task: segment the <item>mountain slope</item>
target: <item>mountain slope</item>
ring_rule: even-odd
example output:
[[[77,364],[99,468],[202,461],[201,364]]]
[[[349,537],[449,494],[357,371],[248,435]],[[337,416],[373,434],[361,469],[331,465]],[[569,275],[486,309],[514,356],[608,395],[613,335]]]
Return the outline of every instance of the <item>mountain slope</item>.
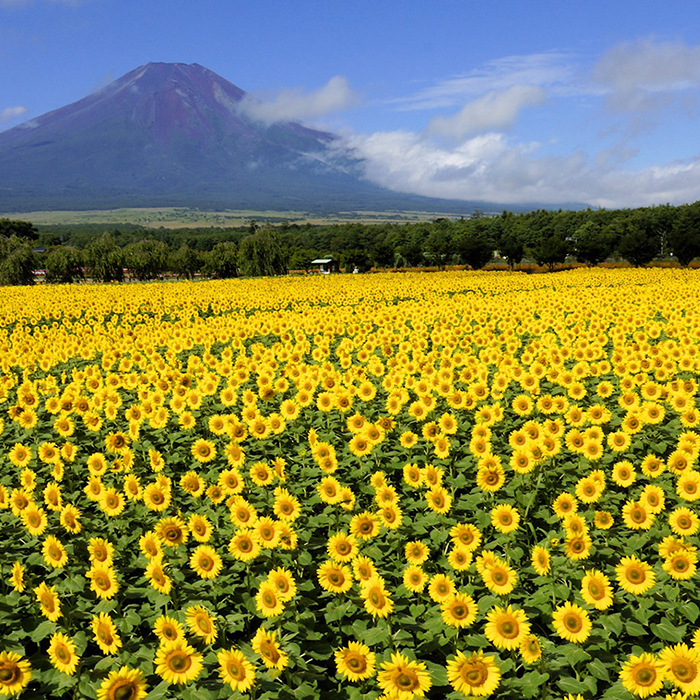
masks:
[[[362,180],[357,162],[338,158],[331,149],[335,136],[290,122],[264,126],[246,118],[239,106],[246,92],[198,64],[150,63],[126,74],[98,92],[0,134],[0,211],[51,209],[96,209],[126,206],[194,206],[198,207],[325,211],[348,209],[425,209],[433,211],[470,211],[470,204],[398,194]]]

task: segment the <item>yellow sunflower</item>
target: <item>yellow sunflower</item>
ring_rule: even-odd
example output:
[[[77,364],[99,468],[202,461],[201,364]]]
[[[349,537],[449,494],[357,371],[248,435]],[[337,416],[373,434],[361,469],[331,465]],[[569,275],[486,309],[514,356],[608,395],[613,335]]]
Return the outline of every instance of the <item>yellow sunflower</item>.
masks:
[[[95,563],[91,567],[85,574],[90,581],[91,590],[101,599],[109,599],[114,597],[119,589],[119,585],[117,581],[115,571],[109,566],[100,565]]]
[[[640,501],[636,501],[630,500],[623,506],[622,511],[623,520],[626,527],[636,530],[647,530],[651,528],[655,520],[654,514]]]
[[[95,563],[102,564],[106,566],[111,566],[113,562],[114,549],[114,545],[106,539],[98,537],[93,537],[89,539],[88,547],[89,559],[91,563]]]
[[[160,520],[155,527],[155,531],[163,544],[172,548],[176,547],[187,542],[188,536],[188,529],[186,523],[179,516],[172,516]]]
[[[604,610],[611,606],[613,602],[613,593],[608,577],[600,571],[594,569],[592,570],[587,570],[581,582],[581,593],[585,602],[599,610]]]
[[[198,542],[203,543],[207,543],[210,539],[214,529],[206,515],[194,513],[189,517],[187,525],[192,537]]]
[[[31,679],[32,675],[31,665],[27,660],[22,658],[19,654],[11,651],[0,651],[0,695],[13,695],[18,694],[27,686]]]
[[[655,694],[662,688],[665,675],[665,665],[654,655],[647,652],[640,655],[631,655],[621,668],[620,678],[625,689],[642,699]]]
[[[247,692],[255,683],[255,668],[241,651],[232,648],[229,650],[220,650],[217,655],[219,666],[219,674],[222,681],[229,684],[232,689],[241,693]]]
[[[449,626],[459,628],[470,626],[476,618],[478,610],[476,603],[472,597],[466,594],[460,593],[454,593],[441,602],[441,615],[444,622]]]
[[[35,536],[39,536],[45,531],[48,524],[47,515],[43,508],[39,507],[34,503],[30,503],[21,511],[20,516],[22,523],[30,535]]]
[[[506,534],[517,530],[520,522],[520,516],[516,508],[508,504],[498,504],[491,511],[491,525],[500,532]]]
[[[284,609],[284,601],[280,596],[275,585],[268,581],[263,581],[255,597],[256,607],[261,614],[266,617],[275,617],[281,614]]]
[[[190,559],[190,566],[200,578],[207,580],[216,578],[222,570],[223,564],[222,559],[215,549],[207,545],[201,544],[192,553]]]
[[[666,679],[673,683],[680,691],[689,695],[697,695],[700,691],[700,651],[694,648],[690,648],[685,644],[677,644],[672,647],[666,647],[659,654],[658,659],[665,669]]]
[[[376,567],[371,559],[366,556],[361,556],[352,561],[352,568],[354,577],[359,581],[367,581],[377,575]]]
[[[430,596],[433,601],[440,604],[451,597],[456,591],[456,587],[453,579],[449,576],[445,574],[436,574],[431,578],[428,591]]]
[[[676,492],[681,498],[689,502],[693,502],[700,499],[700,472],[693,470],[685,470],[680,476],[676,482]]]
[[[509,650],[518,648],[523,640],[530,632],[530,625],[526,613],[522,610],[515,610],[510,604],[506,609],[496,606],[487,613],[487,623],[485,627],[485,635],[497,648]]]
[[[54,586],[49,588],[44,581],[33,590],[40,605],[42,614],[51,621],[55,622],[62,614],[60,607],[60,600]]]
[[[172,579],[164,572],[168,565],[166,561],[164,563],[162,553],[150,559],[145,571],[145,575],[153,589],[165,595],[169,595],[172,587]]]
[[[474,525],[468,524],[457,524],[451,528],[449,533],[453,543],[457,546],[460,546],[471,552],[475,551],[481,543],[482,539],[481,532]]]
[[[366,611],[373,617],[385,618],[393,611],[394,604],[385,587],[383,579],[379,575],[361,583],[361,593]]]
[[[391,660],[381,664],[381,669],[378,674],[378,684],[387,697],[391,697],[397,700],[410,700],[414,697],[424,697],[426,692],[430,689],[432,683],[425,664],[421,662],[412,661],[406,656],[400,653],[394,652],[391,656]]]
[[[551,564],[549,550],[541,546],[537,545],[533,547],[531,557],[531,563],[536,573],[540,576],[546,576],[551,570]]]
[[[251,642],[254,652],[261,656],[263,663],[267,668],[281,670],[288,666],[289,660],[287,655],[278,645],[276,639],[276,632],[266,630],[261,626],[257,631]]]
[[[682,536],[691,536],[697,533],[700,528],[700,518],[692,511],[686,507],[677,507],[670,514],[668,520],[672,531],[676,534]]]
[[[517,582],[517,572],[505,562],[498,560],[483,569],[480,573],[487,588],[498,595],[507,595],[513,590]]]
[[[126,666],[122,666],[118,671],[114,670],[103,680],[97,692],[98,700],[144,700],[147,693],[147,685],[142,673],[139,669],[132,669]]]
[[[216,456],[216,447],[212,442],[202,438],[200,438],[194,442],[191,447],[191,456],[197,461],[201,463],[207,463],[213,460]]]
[[[104,655],[116,654],[119,648],[123,646],[115,625],[112,619],[108,613],[102,612],[93,616],[91,625],[94,639],[102,651]]]
[[[77,654],[75,645],[71,639],[66,635],[60,632],[52,635],[48,651],[50,662],[57,670],[68,675],[73,675],[77,667],[80,658]]]
[[[556,607],[552,619],[555,630],[561,638],[574,643],[582,643],[589,637],[592,626],[587,611],[575,604],[567,602]]]
[[[452,504],[452,496],[441,486],[437,485],[430,488],[425,494],[428,505],[431,510],[437,513],[442,514],[449,512]]]
[[[291,571],[282,567],[279,567],[269,572],[267,579],[274,587],[278,596],[282,602],[286,602],[290,600],[295,596],[297,589],[296,584]]]
[[[467,656],[460,651],[456,651],[456,656],[447,662],[447,674],[449,682],[456,691],[468,696],[480,697],[490,695],[500,686],[501,674],[494,656],[486,656],[480,651]]]
[[[364,540],[369,540],[378,535],[381,529],[379,518],[374,514],[368,511],[364,511],[353,516],[350,522],[349,528],[351,534]]]
[[[687,580],[695,576],[697,569],[697,555],[694,551],[682,550],[678,550],[670,555],[665,560],[662,565],[663,570],[667,572],[672,579],[676,580]]]
[[[171,684],[184,684],[196,679],[202,670],[202,655],[197,652],[183,639],[162,644],[158,649],[155,657],[156,673],[167,682]]]
[[[331,559],[340,563],[350,562],[358,554],[358,545],[355,537],[344,532],[339,532],[330,537],[327,544],[327,552]]]
[[[645,562],[633,556],[622,558],[620,562],[615,568],[617,580],[621,588],[626,591],[635,595],[640,595],[645,593],[653,587],[655,583],[655,574],[651,566]]]
[[[349,642],[347,646],[339,649],[335,650],[334,654],[336,665],[337,673],[352,682],[361,681],[371,677],[375,674],[375,654],[365,645],[359,642]]]
[[[539,640],[535,634],[528,634],[520,641],[519,651],[522,658],[525,663],[530,664],[534,663],[541,658],[542,652]]]
[[[19,561],[15,561],[12,566],[12,572],[9,581],[14,591],[22,593],[25,589],[24,576],[25,569]]]
[[[184,630],[181,624],[176,619],[162,614],[154,623],[154,632],[160,641],[162,643],[179,640],[185,640],[185,635]]]
[[[191,633],[195,636],[203,640],[205,644],[211,644],[217,639],[217,632],[213,618],[206,609],[199,605],[187,607],[185,613],[185,618]]]
[[[404,569],[403,576],[403,584],[408,591],[419,593],[423,591],[427,582],[427,576],[421,567],[417,565],[409,565]]]

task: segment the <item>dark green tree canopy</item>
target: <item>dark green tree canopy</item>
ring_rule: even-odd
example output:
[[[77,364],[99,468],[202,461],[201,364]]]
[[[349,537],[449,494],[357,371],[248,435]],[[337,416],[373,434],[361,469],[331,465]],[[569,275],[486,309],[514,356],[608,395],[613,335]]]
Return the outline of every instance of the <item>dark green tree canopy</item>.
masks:
[[[287,273],[287,262],[277,235],[273,229],[268,227],[243,238],[240,245],[240,254],[241,266],[244,274],[251,276],[273,276]]]
[[[18,220],[11,220],[7,218],[0,218],[0,235],[8,238],[12,236],[33,241],[37,239],[39,235],[38,230],[35,225],[30,222]]]

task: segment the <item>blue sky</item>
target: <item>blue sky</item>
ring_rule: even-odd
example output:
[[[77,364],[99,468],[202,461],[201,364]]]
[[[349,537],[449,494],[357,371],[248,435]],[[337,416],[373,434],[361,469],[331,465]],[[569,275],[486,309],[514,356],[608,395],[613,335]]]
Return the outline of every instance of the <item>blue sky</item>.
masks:
[[[449,198],[481,199],[504,204],[584,202],[592,206],[621,207],[700,200],[700,3],[694,1],[571,0],[355,1],[203,0],[0,0],[0,131],[81,98],[140,65],[153,61],[200,63],[253,95],[247,107],[251,116],[265,122],[293,119],[341,134],[343,147],[363,159],[366,177],[393,189]]]

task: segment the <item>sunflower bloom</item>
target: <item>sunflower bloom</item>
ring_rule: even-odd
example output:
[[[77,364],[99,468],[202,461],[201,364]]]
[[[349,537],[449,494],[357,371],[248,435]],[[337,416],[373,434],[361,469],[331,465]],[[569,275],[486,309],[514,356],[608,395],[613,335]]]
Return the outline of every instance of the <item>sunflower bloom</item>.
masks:
[[[656,693],[662,688],[665,675],[665,667],[655,655],[648,653],[643,653],[639,656],[633,655],[623,664],[620,674],[620,678],[624,687],[630,692],[641,698],[645,698]]]
[[[468,695],[480,697],[491,695],[500,685],[501,675],[500,670],[493,656],[484,656],[482,652],[476,652],[468,656],[457,650],[455,658],[447,660],[447,673],[449,682],[456,691]]]
[[[0,651],[0,695],[12,695],[19,694],[28,684],[32,677],[31,664],[13,651]]]
[[[685,644],[678,644],[672,647],[666,647],[659,654],[659,660],[665,669],[666,679],[674,684],[680,691],[689,695],[697,695],[700,691],[700,652],[695,648],[690,648]]]
[[[106,679],[105,678],[97,691],[98,700],[116,700],[120,698],[128,698],[128,700],[142,700],[146,697],[147,691],[147,685],[142,673],[139,669],[132,669],[126,666],[122,666],[118,671],[111,671]]]
[[[499,649],[511,650],[518,648],[523,640],[530,632],[530,624],[524,611],[513,609],[510,605],[505,609],[495,605],[487,615],[487,623],[485,627],[485,636]]]
[[[185,640],[177,640],[172,642],[168,642],[160,646],[155,657],[156,673],[167,682],[171,684],[184,684],[196,679],[202,670],[202,655],[197,652]]]
[[[552,620],[555,630],[561,638],[574,643],[582,643],[589,637],[592,626],[587,611],[575,604],[567,602],[557,607],[554,612]]]
[[[55,668],[66,675],[73,675],[76,669],[80,658],[77,654],[75,645],[67,635],[60,632],[52,635],[48,651],[50,661]]]
[[[411,700],[415,697],[424,697],[426,692],[430,689],[432,683],[425,664],[421,662],[412,661],[406,656],[400,653],[392,653],[390,661],[381,664],[381,670],[378,674],[378,683],[381,689],[387,696],[396,700]]]
[[[229,684],[232,689],[241,693],[248,691],[255,683],[255,668],[241,651],[232,648],[229,650],[220,650],[217,655],[219,666],[219,674],[222,681]]]
[[[624,557],[620,562],[615,569],[617,580],[621,588],[626,591],[635,595],[640,595],[645,593],[653,587],[655,583],[655,574],[651,566],[635,557]]]
[[[347,646],[334,651],[337,673],[352,682],[361,681],[371,677],[375,674],[375,654],[365,645],[359,642],[350,642]]]

